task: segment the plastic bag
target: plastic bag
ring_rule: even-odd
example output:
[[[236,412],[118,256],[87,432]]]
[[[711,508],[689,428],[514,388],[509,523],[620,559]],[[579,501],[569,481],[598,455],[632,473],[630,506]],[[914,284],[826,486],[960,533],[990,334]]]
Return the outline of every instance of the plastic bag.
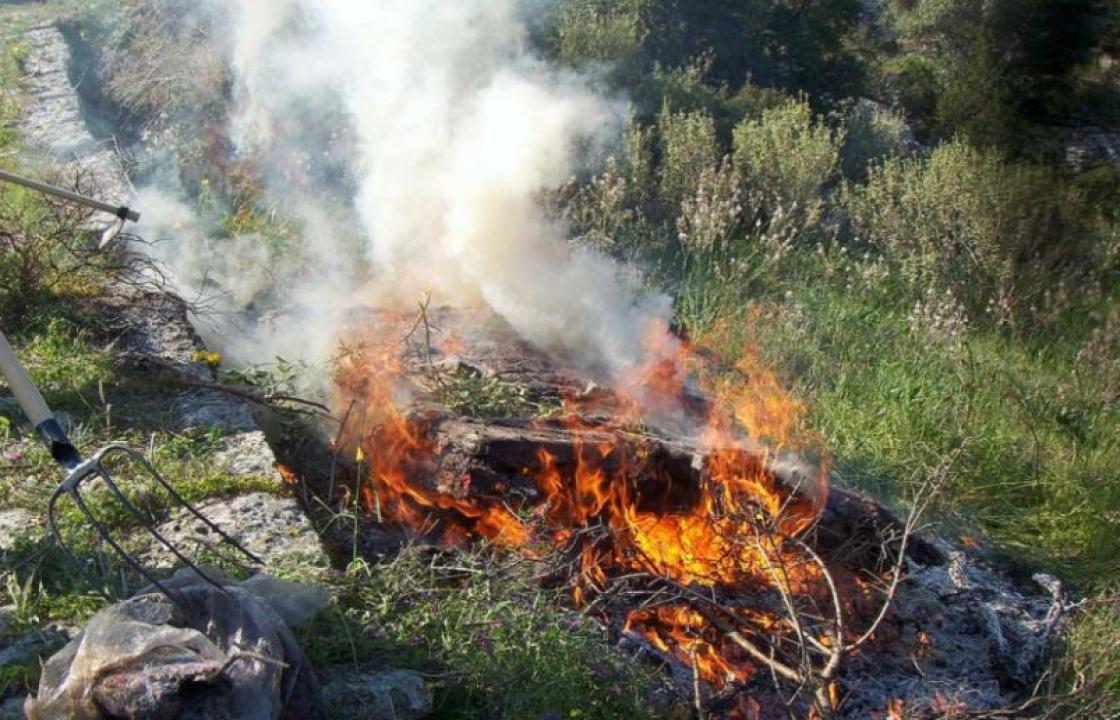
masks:
[[[319,685],[284,620],[303,623],[325,605],[326,593],[263,576],[235,585],[222,575],[223,590],[214,587],[188,570],[168,582],[176,603],[161,594],[143,594],[98,612],[80,635],[45,664],[37,698],[29,700],[25,709],[30,720],[101,720],[105,718],[165,720],[200,718],[259,720],[317,720],[323,717]],[[212,570],[203,570],[211,579],[221,575]]]

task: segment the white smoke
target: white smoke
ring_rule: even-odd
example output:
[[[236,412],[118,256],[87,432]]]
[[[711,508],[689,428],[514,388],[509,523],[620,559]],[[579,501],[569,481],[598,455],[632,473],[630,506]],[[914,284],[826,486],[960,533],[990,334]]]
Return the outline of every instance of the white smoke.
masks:
[[[556,188],[590,159],[600,158],[617,138],[628,108],[594,91],[592,81],[550,67],[532,53],[518,0],[233,0],[229,38],[237,108],[231,134],[242,151],[273,159],[301,154],[313,163],[331,123],[342,123],[355,145],[343,164],[357,191],[347,200],[360,223],[366,254],[373,262],[377,286],[411,299],[421,290],[433,290],[435,302],[469,306],[484,304],[503,317],[525,339],[587,369],[616,375],[641,360],[643,334],[667,315],[668,302],[659,296],[635,297],[622,280],[623,269],[611,259],[566,242],[566,228],[546,216],[539,204],[540,193]],[[295,300],[318,309],[317,331],[332,325],[331,311],[360,303],[359,282],[333,240],[316,234],[337,235],[321,215],[302,214],[302,230],[310,235],[304,269],[315,282],[301,282]],[[286,195],[285,209],[321,207],[347,183],[316,187],[314,171],[297,184],[286,173],[272,173],[271,188]]]

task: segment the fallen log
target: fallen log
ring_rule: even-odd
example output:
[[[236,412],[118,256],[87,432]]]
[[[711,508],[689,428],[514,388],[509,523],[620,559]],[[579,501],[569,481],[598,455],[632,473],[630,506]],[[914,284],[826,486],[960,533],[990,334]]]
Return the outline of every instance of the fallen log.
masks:
[[[432,489],[461,498],[478,497],[539,499],[540,491],[532,479],[541,468],[543,452],[563,476],[574,476],[582,455],[592,448],[610,449],[595,456],[600,468],[612,475],[641,485],[641,509],[681,513],[696,504],[709,471],[709,455],[689,442],[592,428],[573,428],[550,425],[489,424],[471,420],[438,418],[427,421],[437,456],[431,475]],[[827,560],[857,569],[880,571],[893,565],[905,524],[889,510],[864,494],[833,486],[816,522],[805,537]],[[791,495],[790,505],[815,502],[816,483],[806,481],[815,471],[811,463],[792,455],[769,456],[758,447],[741,447],[744,467],[755,466]],[[944,563],[943,554],[929,542],[911,536],[906,550],[908,558],[923,567]]]

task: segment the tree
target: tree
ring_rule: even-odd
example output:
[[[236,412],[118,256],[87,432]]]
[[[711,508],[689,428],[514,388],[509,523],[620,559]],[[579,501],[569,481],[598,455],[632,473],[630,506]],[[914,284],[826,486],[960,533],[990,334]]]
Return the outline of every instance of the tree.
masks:
[[[1075,71],[1094,56],[1105,30],[1101,0],[921,0],[895,12],[895,22],[905,53],[932,61],[938,70],[940,88],[936,106],[937,123],[945,134],[961,133],[978,142],[998,145],[1011,143],[1024,123],[1054,123],[1067,113]]]

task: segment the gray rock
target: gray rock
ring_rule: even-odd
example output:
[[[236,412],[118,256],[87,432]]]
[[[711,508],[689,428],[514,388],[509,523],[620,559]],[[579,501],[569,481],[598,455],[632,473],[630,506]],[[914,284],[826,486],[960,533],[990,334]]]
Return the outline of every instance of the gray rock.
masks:
[[[43,522],[39,516],[25,509],[19,508],[0,511],[0,551],[7,551],[11,549],[19,538],[23,537],[42,526]]]
[[[0,720],[24,720],[26,716],[24,709],[26,698],[11,698],[0,705]]]
[[[433,711],[433,696],[420,675],[408,671],[392,670],[381,673],[343,677],[325,685],[323,689],[324,702],[332,717],[374,720],[417,720],[428,716]]]
[[[215,391],[196,391],[181,394],[176,402],[181,426],[188,427],[214,428],[222,430],[238,432],[252,432],[258,429],[245,402],[232,398],[228,395]]]
[[[1067,132],[1064,143],[1067,166],[1076,171],[1083,171],[1093,167],[1108,165],[1120,168],[1120,133],[1104,131],[1098,128],[1080,128]]]
[[[230,499],[215,499],[201,503],[197,506],[201,513],[215,523],[238,542],[270,564],[279,563],[283,557],[294,557],[322,559],[324,555],[316,533],[296,500],[265,493],[254,493]],[[203,549],[220,545],[219,537],[185,510],[180,510],[159,527],[159,531],[189,557],[197,557]],[[145,561],[157,567],[171,567],[178,563],[173,555],[154,540],[141,554]]]
[[[17,612],[15,606],[9,605],[0,607],[0,638],[6,637],[12,628],[15,618]]]
[[[9,669],[39,661],[48,657],[60,648],[65,645],[68,639],[57,627],[52,626],[41,630],[31,632],[21,636],[0,649],[0,674]]]
[[[111,329],[117,336],[115,347],[121,351],[160,361],[176,368],[187,376],[213,382],[213,371],[204,363],[195,361],[196,353],[204,347],[189,320],[189,309],[177,298],[145,288],[134,288],[119,286],[112,295],[101,302],[110,316]]]
[[[274,478],[279,481],[280,477],[276,467],[276,459],[263,432],[256,431],[234,435],[226,440],[227,448],[214,454],[213,461],[230,475],[242,477],[254,476]]]

